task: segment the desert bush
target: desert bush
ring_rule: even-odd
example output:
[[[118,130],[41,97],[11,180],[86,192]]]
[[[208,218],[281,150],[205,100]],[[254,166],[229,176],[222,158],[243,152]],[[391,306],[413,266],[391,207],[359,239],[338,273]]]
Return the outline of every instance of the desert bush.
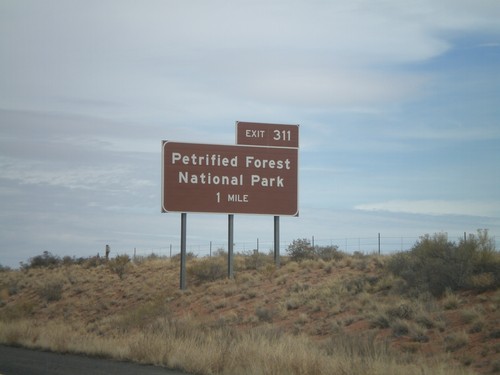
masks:
[[[162,259],[166,259],[166,256],[162,256],[153,252],[149,253],[151,254],[145,256],[141,255],[135,255],[133,258],[134,263],[137,264],[142,264],[149,261],[154,261]]]
[[[366,276],[362,276],[360,277],[354,278],[343,281],[343,285],[346,291],[351,295],[356,295],[365,291],[366,291],[368,285],[368,280]]]
[[[415,322],[427,329],[429,329],[434,328],[436,324],[435,323],[430,314],[423,312],[420,313],[420,314],[415,317]]]
[[[87,260],[87,258],[83,257],[76,258],[75,256],[64,256],[61,261],[62,265],[66,266],[75,265],[80,265],[85,264],[85,263]]]
[[[0,272],[6,272],[11,270],[11,268],[7,266],[2,266],[4,265],[0,264]]]
[[[34,302],[30,301],[31,302],[22,302],[8,305],[0,309],[0,322],[10,322],[18,320],[22,320],[32,315],[35,310],[36,306]]]
[[[494,329],[488,334],[488,336],[491,340],[492,339],[500,339],[500,329],[498,328]]]
[[[44,251],[41,255],[39,255],[29,258],[27,263],[21,262],[21,269],[26,270],[37,268],[54,268],[60,266],[82,265],[87,268],[96,267],[105,263],[106,259],[98,256],[100,255],[95,256],[87,257],[64,256],[62,258],[56,255],[54,255],[48,251]]]
[[[299,298],[295,297],[293,297],[285,301],[285,306],[287,310],[295,310],[299,308],[303,303],[302,302]]]
[[[273,259],[272,255],[268,254],[262,253],[256,250],[244,252],[240,253],[243,257],[243,266],[245,270],[253,269],[257,270],[268,264],[273,264]]]
[[[405,303],[401,303],[400,305],[394,306],[389,307],[386,311],[387,315],[391,318],[404,319],[409,320],[407,319],[412,319],[414,315],[414,308],[410,305]]]
[[[390,319],[386,313],[378,313],[369,319],[370,327],[373,328],[377,328],[384,329],[389,327],[390,325],[391,320]]]
[[[64,284],[62,280],[51,280],[42,284],[38,289],[38,294],[41,298],[47,302],[59,301],[62,297],[62,295]]]
[[[74,257],[68,256],[64,256],[62,259],[62,264],[66,266],[72,265],[72,264],[76,263],[76,261]]]
[[[487,231],[478,230],[478,236],[470,235],[468,240],[462,240],[457,244],[448,240],[447,234],[439,233],[432,236],[426,235],[420,238],[410,251],[395,254],[388,263],[388,267],[391,272],[405,280],[409,289],[416,290],[420,292],[428,291],[435,296],[441,296],[448,289],[453,291],[457,290],[475,288],[495,288],[500,286],[500,259],[498,254],[494,249],[494,243],[488,238]]]
[[[91,268],[97,267],[104,264],[106,261],[106,259],[98,256],[92,256],[88,258],[83,262],[83,266],[88,269]]]
[[[189,261],[197,258],[197,255],[192,252],[187,252],[186,255],[186,260]],[[172,256],[171,259],[174,262],[180,262],[181,258],[181,254],[179,253]]]
[[[347,255],[341,251],[338,250],[338,246],[326,246],[324,247],[316,247],[315,250],[316,253],[319,258],[325,261],[329,261],[331,260],[338,261],[342,259]]]
[[[262,306],[260,306],[256,308],[255,313],[259,321],[271,323],[276,315],[276,311],[273,309]]]
[[[320,259],[325,261],[329,261],[333,260],[338,261],[343,259],[346,255],[342,252],[338,250],[338,246],[326,246],[322,247],[318,246],[312,246],[309,240],[304,238],[305,239],[297,239],[293,241],[286,250],[289,255],[291,260],[298,262],[306,260],[315,260]]]
[[[214,257],[201,259],[190,263],[187,268],[187,273],[189,277],[193,279],[194,283],[198,285],[207,282],[211,282],[220,279],[222,279],[227,276],[227,265],[224,258],[220,256]]]
[[[122,255],[118,255],[114,258],[109,261],[108,263],[108,267],[110,270],[118,275],[120,279],[123,279],[126,272],[130,266],[130,257],[126,254]]]
[[[477,333],[478,333],[484,330],[485,324],[484,320],[478,320],[472,323],[470,328],[468,331],[468,333],[472,333],[470,334]]]
[[[409,334],[410,330],[409,323],[406,321],[398,318],[390,321],[390,326],[392,330],[394,336],[398,337],[399,336],[404,336]]]
[[[292,241],[292,243],[287,247],[286,252],[290,255],[291,260],[296,261],[300,261],[308,259],[313,259],[316,257],[314,249],[311,245],[310,241],[307,239],[297,239]]]
[[[34,257],[30,257],[27,264],[21,262],[21,268],[25,269],[38,268],[52,268],[57,266],[61,264],[61,258],[53,254],[48,251],[44,251],[42,255],[38,255]]]
[[[468,332],[473,333],[481,332],[484,327],[486,323],[482,311],[476,307],[468,309],[461,309],[460,314],[461,320],[466,324],[472,324]]]
[[[220,257],[227,258],[228,254],[228,253],[224,248],[220,247],[213,252],[212,256],[216,257]]]
[[[445,346],[445,350],[449,352],[453,352],[465,346],[469,343],[469,338],[468,334],[462,331],[462,332],[453,333],[450,335],[446,336],[444,340]]]
[[[446,290],[445,294],[442,301],[444,309],[447,310],[453,310],[458,308],[458,307],[461,303],[461,301],[458,295],[449,290]]]
[[[493,289],[497,284],[496,278],[494,273],[490,272],[485,272],[473,275],[469,278],[468,283],[470,288],[481,292],[486,290]]]
[[[410,322],[409,325],[409,335],[412,341],[422,343],[429,342],[430,338],[427,334],[427,329],[418,324]]]

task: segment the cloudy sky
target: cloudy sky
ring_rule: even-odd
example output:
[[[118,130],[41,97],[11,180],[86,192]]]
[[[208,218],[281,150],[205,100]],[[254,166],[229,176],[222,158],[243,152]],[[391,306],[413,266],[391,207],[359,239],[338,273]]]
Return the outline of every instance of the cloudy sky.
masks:
[[[452,240],[485,227],[500,242],[500,2],[496,0],[329,0],[243,0],[73,1],[3,0],[0,9],[0,264],[14,266],[45,250],[60,255],[87,256],[102,252],[107,243],[114,253],[164,253],[179,247],[180,213],[160,213],[161,140],[166,139],[184,142],[227,144],[235,143],[235,121],[300,124],[299,217],[281,217],[281,240],[284,247],[295,238],[314,238],[318,244],[338,244],[341,248],[356,237],[361,251],[373,251],[377,235],[410,245],[423,233],[447,232]],[[227,243],[227,215],[188,214],[188,250],[207,255],[210,240],[215,248]],[[236,250],[254,249],[258,237],[262,249],[269,250],[273,236],[273,217],[240,214],[234,218]]]

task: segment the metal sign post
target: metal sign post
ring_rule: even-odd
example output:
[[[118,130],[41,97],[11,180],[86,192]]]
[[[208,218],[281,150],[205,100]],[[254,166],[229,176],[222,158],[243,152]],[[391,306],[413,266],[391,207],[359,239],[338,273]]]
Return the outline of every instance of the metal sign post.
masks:
[[[233,268],[233,256],[234,234],[234,215],[229,213],[228,218],[228,278],[232,279],[234,275]]]
[[[280,268],[280,228],[279,224],[280,218],[279,216],[274,216],[274,259],[276,268]]]
[[[186,257],[187,259],[186,252],[186,237],[187,213],[181,213],[181,243],[180,248],[181,246],[180,269],[180,289],[185,291],[186,287]]]

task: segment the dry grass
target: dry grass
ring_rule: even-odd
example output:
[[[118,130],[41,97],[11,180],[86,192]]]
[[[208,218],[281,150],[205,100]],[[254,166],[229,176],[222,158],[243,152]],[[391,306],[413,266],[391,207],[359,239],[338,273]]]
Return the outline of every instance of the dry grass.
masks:
[[[299,264],[282,257],[282,267],[277,269],[264,257],[238,260],[234,280],[212,277],[217,268],[203,269],[204,258],[191,262],[191,283],[187,291],[178,290],[178,262],[155,258],[128,263],[123,274],[106,265],[65,265],[58,268],[0,272],[0,343],[129,360],[181,369],[196,374],[417,374],[468,374],[491,371],[497,365],[500,348],[500,336],[495,333],[499,323],[500,293],[492,290],[475,294],[449,293],[440,300],[426,294],[415,297],[401,294],[398,279],[387,274],[385,257],[360,255],[329,261],[305,260]],[[46,289],[46,285],[57,285],[55,297]],[[470,354],[464,362],[464,353],[478,353],[476,358]],[[215,265],[214,260],[206,260],[209,266]]]

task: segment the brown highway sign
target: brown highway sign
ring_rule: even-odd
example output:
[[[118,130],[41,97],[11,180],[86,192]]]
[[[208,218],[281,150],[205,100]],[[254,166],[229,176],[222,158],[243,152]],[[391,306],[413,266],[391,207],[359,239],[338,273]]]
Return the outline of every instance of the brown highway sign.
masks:
[[[198,144],[163,141],[162,148],[162,212],[234,213],[281,215],[298,216],[298,148],[261,147],[237,145]]]
[[[246,122],[236,121],[236,143],[239,145],[253,145],[275,147],[288,147],[299,148],[299,125],[274,124],[264,123]]]

